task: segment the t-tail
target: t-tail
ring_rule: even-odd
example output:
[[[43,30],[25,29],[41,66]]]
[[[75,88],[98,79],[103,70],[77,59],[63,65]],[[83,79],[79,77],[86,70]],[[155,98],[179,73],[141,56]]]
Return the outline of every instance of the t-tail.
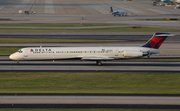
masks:
[[[168,36],[174,36],[174,34],[164,33],[154,33],[154,34],[150,40],[145,44],[141,47],[153,48],[158,49]]]
[[[113,8],[111,6],[110,8],[110,12],[113,12]]]

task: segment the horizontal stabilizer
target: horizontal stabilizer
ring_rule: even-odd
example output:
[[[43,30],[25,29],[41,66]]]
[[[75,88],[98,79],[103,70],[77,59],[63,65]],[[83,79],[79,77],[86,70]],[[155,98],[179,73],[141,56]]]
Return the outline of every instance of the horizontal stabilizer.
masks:
[[[166,37],[170,36],[174,36],[176,34],[164,33],[154,33],[153,37],[157,37],[168,36]]]

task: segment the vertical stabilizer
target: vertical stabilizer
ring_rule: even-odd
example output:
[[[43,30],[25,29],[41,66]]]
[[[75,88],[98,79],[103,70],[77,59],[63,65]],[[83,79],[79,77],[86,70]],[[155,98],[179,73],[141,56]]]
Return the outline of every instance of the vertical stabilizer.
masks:
[[[154,33],[154,34],[150,40],[145,44],[141,47],[155,48],[158,49],[168,36],[174,36],[174,34],[164,33]]]
[[[113,12],[113,8],[111,6],[110,8],[110,12]]]

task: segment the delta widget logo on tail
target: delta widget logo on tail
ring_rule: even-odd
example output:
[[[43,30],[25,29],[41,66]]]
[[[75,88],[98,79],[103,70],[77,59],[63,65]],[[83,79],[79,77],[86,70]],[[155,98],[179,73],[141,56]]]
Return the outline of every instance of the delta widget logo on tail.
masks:
[[[167,37],[153,37],[149,42],[152,48],[154,48],[158,49],[165,40]]]
[[[168,36],[174,36],[174,34],[164,33],[155,33],[151,39],[144,45],[141,47],[145,47],[158,49]]]

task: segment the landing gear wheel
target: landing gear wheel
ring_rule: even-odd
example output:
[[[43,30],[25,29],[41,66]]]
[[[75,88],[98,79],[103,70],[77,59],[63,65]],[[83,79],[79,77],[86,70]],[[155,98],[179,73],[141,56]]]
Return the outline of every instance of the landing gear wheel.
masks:
[[[96,64],[100,66],[101,65],[102,65],[101,61],[96,61]]]

